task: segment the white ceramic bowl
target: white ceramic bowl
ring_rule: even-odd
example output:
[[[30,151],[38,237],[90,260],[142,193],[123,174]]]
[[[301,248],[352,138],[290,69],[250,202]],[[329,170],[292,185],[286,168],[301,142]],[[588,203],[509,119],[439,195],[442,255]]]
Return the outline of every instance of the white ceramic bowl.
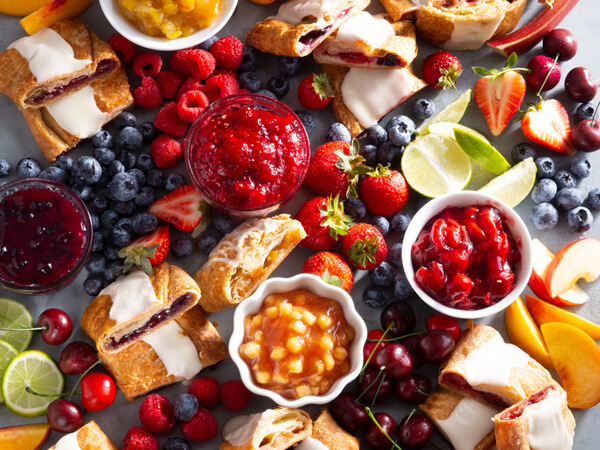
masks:
[[[428,305],[439,312],[456,318],[469,319],[475,319],[489,316],[501,311],[510,305],[524,290],[529,280],[533,264],[530,236],[526,226],[518,214],[509,206],[503,202],[486,194],[475,191],[460,191],[438,197],[428,202],[414,215],[404,235],[402,253],[402,260],[405,272],[409,282],[419,297]],[[420,232],[431,218],[438,215],[446,208],[450,206],[462,207],[470,205],[489,205],[498,209],[504,218],[507,225],[521,255],[521,260],[516,273],[516,285],[502,300],[489,307],[477,310],[463,310],[450,307],[442,304],[427,294],[415,281],[415,270],[412,263],[411,252],[412,245],[417,239]]]
[[[205,41],[220,31],[229,20],[236,8],[238,0],[221,0],[222,6],[220,13],[212,25],[206,28],[200,30],[188,36],[175,39],[171,39],[149,36],[137,29],[134,25],[127,21],[121,13],[117,4],[117,0],[100,0],[100,6],[106,18],[116,31],[132,42],[142,47],[158,51],[173,51],[195,46]]]
[[[234,314],[233,325],[233,332],[229,341],[229,352],[232,359],[240,371],[242,383],[253,393],[269,398],[279,405],[292,408],[297,408],[310,404],[322,404],[330,402],[340,394],[346,385],[356,378],[360,373],[363,362],[363,349],[367,335],[367,329],[363,320],[356,310],[352,299],[348,293],[342,289],[328,284],[316,276],[308,274],[301,274],[290,278],[272,278],[262,283],[256,292],[237,306]],[[286,399],[277,393],[259,386],[255,383],[251,375],[249,367],[240,356],[238,350],[243,341],[244,333],[244,318],[259,311],[265,297],[271,294],[287,292],[295,289],[305,289],[317,295],[335,300],[341,305],[347,322],[355,330],[355,337],[350,346],[349,350],[351,365],[349,372],[335,382],[325,394],[317,396],[307,396],[296,399]]]

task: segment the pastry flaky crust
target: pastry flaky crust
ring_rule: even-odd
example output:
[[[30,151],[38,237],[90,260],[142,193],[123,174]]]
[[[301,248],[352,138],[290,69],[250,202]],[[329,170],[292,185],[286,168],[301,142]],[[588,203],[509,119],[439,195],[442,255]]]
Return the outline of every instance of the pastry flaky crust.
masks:
[[[334,40],[337,32],[332,33],[327,39],[316,48],[313,54],[316,61],[322,64],[334,64],[353,67],[366,67],[382,69],[395,69],[404,68],[410,65],[417,55],[417,49],[415,29],[413,24],[408,21],[393,22],[389,15],[384,18],[390,22],[395,32],[395,36],[392,36],[377,48],[371,48],[362,41],[350,42],[342,42]],[[374,58],[384,58],[395,57],[397,63],[393,65],[380,64],[367,66],[363,63],[359,62],[343,61],[338,55],[345,52],[359,53],[367,57]]]
[[[420,8],[411,0],[380,0],[385,9],[388,14],[392,17],[394,21],[413,19],[416,18],[417,13]]]
[[[15,48],[9,48],[0,55],[0,91],[13,100],[22,109],[33,107],[37,108],[79,89],[90,83],[86,82],[68,87],[58,96],[39,102],[32,103],[32,98],[41,93],[51,91],[55,88],[67,85],[71,81],[83,76],[90,76],[95,73],[98,68],[102,69],[97,79],[107,76],[120,66],[118,57],[109,45],[86,27],[84,23],[78,19],[62,20],[49,28],[55,31],[72,47],[75,59],[87,59],[93,61],[79,71],[55,77],[39,84],[29,67],[29,63]],[[103,72],[105,66],[111,66]]]
[[[248,417],[248,421],[255,425],[245,436],[235,438],[224,436],[225,439],[231,439],[233,443],[227,440],[220,445],[219,450],[285,450],[291,447],[295,444],[310,436],[312,431],[312,422],[309,415],[302,410],[283,407],[272,410],[267,410],[262,413]]]
[[[164,262],[153,268],[152,274],[149,278],[158,301],[150,309],[128,321],[118,324],[110,316],[110,311],[113,304],[112,297],[101,292],[84,311],[81,321],[81,325],[84,331],[96,342],[98,350],[106,354],[114,353],[122,350],[158,328],[160,325],[164,325],[167,321],[136,336],[118,348],[111,348],[110,343],[141,327],[154,315],[171,307],[176,300],[185,295],[189,296],[186,304],[172,319],[191,309],[198,301],[200,297],[200,290],[194,280],[182,269]]]
[[[127,400],[132,401],[149,392],[164,386],[183,380],[182,378],[170,375],[162,361],[151,345],[142,340],[138,340],[133,344],[117,352],[105,353],[98,351],[98,355],[107,371],[112,375]],[[213,365],[227,358],[228,354],[226,345],[213,325],[204,315],[199,306],[196,306],[174,320],[191,340],[196,348],[202,368]]]
[[[71,134],[59,126],[45,107],[35,109],[33,108],[24,109],[23,114],[37,144],[48,161],[53,162],[59,156],[69,151],[81,141],[80,137]],[[125,69],[120,67],[108,76],[93,82],[89,85],[94,89],[94,99],[100,111],[107,114],[104,123],[107,123],[123,111],[133,105],[133,98]]]
[[[199,303],[206,313],[212,313],[238,304],[254,292],[257,288],[285,258],[306,235],[301,223],[286,214],[271,217],[250,219],[240,225],[232,232],[223,238],[211,252],[206,263],[196,272],[195,278],[203,293]]]
[[[312,438],[316,439],[326,446],[330,450],[359,450],[359,440],[339,426],[326,408],[313,423]]]
[[[96,423],[96,422],[92,420],[74,432],[76,434],[78,446],[82,450],[118,450],[118,447],[114,445]],[[55,450],[56,446],[52,446],[47,450]]]
[[[370,0],[339,0],[335,7],[323,13],[323,21],[315,22],[314,17],[307,17],[305,22],[298,24],[292,24],[270,17],[256,24],[246,35],[246,44],[254,47],[261,51],[278,55],[303,57],[311,53],[313,49],[341,24],[369,5]],[[310,45],[302,44],[301,39],[308,34],[322,30],[326,27],[330,27],[327,31],[312,40]]]

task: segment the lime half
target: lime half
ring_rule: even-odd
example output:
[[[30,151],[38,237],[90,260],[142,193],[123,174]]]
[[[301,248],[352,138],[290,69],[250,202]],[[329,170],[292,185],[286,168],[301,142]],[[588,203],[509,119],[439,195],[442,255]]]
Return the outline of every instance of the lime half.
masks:
[[[439,122],[449,122],[458,123],[462,118],[470,102],[471,94],[471,90],[469,89],[458,97],[439,113],[422,124],[416,131],[417,135],[423,135],[430,132],[429,127],[431,124]]]
[[[49,403],[56,399],[56,395],[62,394],[64,386],[64,378],[57,364],[45,353],[35,350],[30,350],[20,353],[11,360],[6,368],[2,381],[2,395],[7,408],[16,415],[29,417],[43,415]],[[28,387],[35,392],[42,395],[36,395],[27,391]]]
[[[477,136],[483,140],[488,141],[484,135],[473,129],[461,124],[450,122],[436,122],[429,126],[429,133],[443,134],[453,139],[455,139],[454,129],[457,128],[470,133]]]
[[[510,165],[500,152],[493,147],[487,140],[476,135],[470,131],[458,128],[454,128],[454,136],[456,141],[465,153],[475,162],[487,170],[497,175],[501,174],[510,169]]]
[[[402,171],[409,185],[418,192],[427,197],[436,197],[448,193],[462,190],[469,182],[472,171],[471,161],[454,140],[446,136],[438,134],[428,134],[418,137],[406,147],[402,157],[401,164]]]
[[[501,200],[508,204],[509,206],[514,207],[524,200],[532,189],[535,183],[537,168],[534,160],[530,157],[520,162],[504,173],[498,176],[478,190]]]
[[[12,358],[17,355],[18,352],[16,350],[12,345],[0,339],[0,381],[2,378],[4,373],[7,366]],[[3,398],[0,392],[0,403],[3,403]]]
[[[0,328],[16,329],[20,331],[10,331],[0,330],[0,339],[5,341],[12,345],[18,352],[22,352],[28,348],[33,335],[33,331],[23,331],[23,328],[31,328],[34,324],[31,316],[27,309],[20,303],[14,300],[0,297],[0,316],[5,316],[0,318]]]

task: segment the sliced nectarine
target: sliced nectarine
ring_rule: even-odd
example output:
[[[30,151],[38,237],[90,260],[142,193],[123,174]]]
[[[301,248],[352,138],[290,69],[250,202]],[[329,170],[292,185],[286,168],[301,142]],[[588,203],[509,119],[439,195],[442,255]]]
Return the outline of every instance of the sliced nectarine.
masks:
[[[37,424],[31,424],[2,428],[0,428],[0,448],[4,450],[36,450],[40,449],[47,438],[51,429],[47,423],[39,423]]]
[[[46,4],[52,0],[21,0],[17,1],[13,0],[0,0],[0,13],[17,16],[25,16],[35,11]]]
[[[53,0],[22,19],[20,23],[26,32],[31,35],[46,27],[49,27],[62,20],[74,18],[79,16],[92,4],[93,0]]]

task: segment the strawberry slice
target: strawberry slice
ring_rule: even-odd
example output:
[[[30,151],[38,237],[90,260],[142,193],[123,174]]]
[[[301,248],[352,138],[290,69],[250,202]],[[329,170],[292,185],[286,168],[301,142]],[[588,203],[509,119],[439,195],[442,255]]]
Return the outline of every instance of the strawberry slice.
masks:
[[[142,269],[149,277],[152,273],[152,267],[157,265],[164,261],[169,252],[170,244],[169,224],[165,224],[149,234],[138,238],[133,241],[126,247],[119,250],[118,255],[120,258],[124,258],[123,272],[126,273],[135,265]]]
[[[532,141],[557,152],[571,155],[577,151],[573,146],[571,140],[571,130],[568,113],[562,104],[558,100],[552,99],[541,101],[528,109],[521,120],[521,127],[525,136]]]
[[[186,185],[178,188],[157,200],[149,207],[148,211],[154,214],[160,219],[173,225],[180,230],[185,231],[192,231],[201,224],[203,218],[208,210],[208,206],[196,188],[192,185]]]

